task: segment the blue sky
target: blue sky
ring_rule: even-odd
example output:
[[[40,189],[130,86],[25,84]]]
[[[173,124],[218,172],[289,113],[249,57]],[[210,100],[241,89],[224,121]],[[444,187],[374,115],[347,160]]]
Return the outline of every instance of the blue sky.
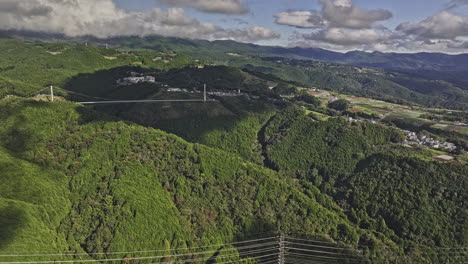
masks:
[[[278,13],[288,10],[303,10],[320,9],[319,0],[247,0],[247,5],[252,9],[252,13],[239,15],[211,14],[191,9],[187,10],[189,14],[201,20],[210,22],[219,23],[221,18],[242,18],[254,24],[279,28],[274,22],[273,16]],[[449,1],[439,0],[354,0],[354,4],[370,9],[385,9],[389,10],[393,13],[393,17],[386,24],[391,27],[395,27],[402,22],[411,21],[418,21],[444,9]],[[166,8],[170,7],[153,0],[116,0],[117,5],[122,8],[139,11],[144,11],[155,7]],[[468,8],[461,8],[455,12],[462,14],[468,14]],[[228,24],[230,26],[236,26],[236,23]]]
[[[221,19],[225,18],[230,21],[222,25],[235,27],[239,25],[231,20],[234,18],[241,18],[248,21],[253,25],[259,25],[273,27],[283,32],[287,33],[291,30],[275,24],[273,16],[278,13],[289,10],[316,10],[320,9],[319,0],[247,0],[247,5],[251,8],[252,13],[237,15],[214,14],[198,11],[194,9],[187,9],[188,14],[200,20],[215,23],[222,23]],[[384,23],[390,27],[395,27],[402,22],[411,21],[418,21],[444,9],[449,1],[439,0],[354,0],[354,4],[370,9],[386,9],[391,11],[394,16],[388,21]],[[122,8],[143,12],[155,7],[164,8],[171,7],[152,0],[116,0],[117,5]],[[462,12],[463,11],[468,12],[468,7],[463,10],[456,10]]]
[[[92,35],[101,38],[130,35],[135,36],[159,35],[208,40],[227,39],[256,44],[308,47],[317,47],[341,51],[357,50],[395,52],[417,52],[422,51],[456,53],[468,53],[468,0],[66,0],[0,0],[0,29],[20,29],[60,33],[71,36]]]
[[[182,6],[186,11],[188,15],[198,20],[215,24],[227,28],[240,28],[248,26],[262,26],[273,30],[282,36],[278,38],[261,40],[255,41],[260,44],[289,46],[287,45],[295,45],[290,40],[299,34],[306,34],[317,31],[316,29],[292,27],[284,24],[281,25],[275,22],[275,15],[282,12],[291,11],[307,11],[312,10],[321,11],[322,5],[319,0],[245,0],[245,5],[249,8],[250,12],[243,14],[231,14],[209,13],[198,10],[193,8]],[[400,24],[407,22],[418,23],[435,15],[446,10],[450,0],[355,0],[351,2],[356,7],[367,10],[377,10],[381,9],[386,10],[392,13],[392,17],[378,22],[384,26],[391,30],[395,30]],[[155,0],[115,0],[118,6],[125,9],[143,12],[152,8],[160,8],[165,9],[173,7],[178,5],[173,5],[163,4]],[[455,15],[465,17],[468,13],[468,1],[458,0],[461,3],[459,7],[448,10]],[[340,49],[341,47],[335,47],[333,43],[326,43],[325,47]],[[349,49],[363,49],[358,45],[350,45]],[[457,41],[466,41],[466,36],[461,36],[457,37]],[[239,24],[240,19],[249,23]],[[310,44],[312,45],[318,41],[314,41]],[[441,48],[439,44],[435,49]],[[345,51],[349,46],[344,46]]]

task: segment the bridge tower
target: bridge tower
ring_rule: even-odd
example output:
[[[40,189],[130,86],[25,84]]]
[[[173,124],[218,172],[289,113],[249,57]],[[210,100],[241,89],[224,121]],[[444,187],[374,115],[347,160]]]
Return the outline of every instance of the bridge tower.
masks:
[[[204,102],[206,102],[207,101],[207,97],[206,84],[204,84]]]

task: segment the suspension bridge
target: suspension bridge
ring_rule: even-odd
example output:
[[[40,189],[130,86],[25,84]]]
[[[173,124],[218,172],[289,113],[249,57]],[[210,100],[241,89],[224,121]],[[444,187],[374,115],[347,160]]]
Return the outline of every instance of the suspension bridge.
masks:
[[[24,97],[29,98],[42,95],[41,93],[45,91],[50,92],[46,96],[50,96],[50,101],[55,102],[55,97],[54,90],[60,91],[83,98],[86,98],[87,101],[77,101],[75,102],[84,105],[89,105],[112,104],[121,104],[144,103],[150,103],[173,102],[205,102],[216,101],[216,100],[208,98],[206,85],[204,85],[203,98],[199,99],[148,99],[128,100],[107,98],[87,95],[82,93],[76,92],[53,86],[48,87],[37,91]]]

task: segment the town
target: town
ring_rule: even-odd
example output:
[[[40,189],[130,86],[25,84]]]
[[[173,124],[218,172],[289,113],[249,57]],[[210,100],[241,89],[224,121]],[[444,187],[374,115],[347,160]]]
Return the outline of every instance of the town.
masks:
[[[151,76],[145,76],[142,74],[135,72],[130,72],[130,77],[126,77],[122,79],[117,80],[117,85],[119,86],[136,84],[143,83],[155,83],[156,81],[155,77]]]
[[[451,152],[455,151],[457,148],[455,144],[448,142],[441,142],[436,140],[421,133],[417,134],[417,133],[406,130],[402,130],[407,138],[403,143],[405,145],[411,146],[416,147],[414,146],[436,149],[445,150],[443,151]]]

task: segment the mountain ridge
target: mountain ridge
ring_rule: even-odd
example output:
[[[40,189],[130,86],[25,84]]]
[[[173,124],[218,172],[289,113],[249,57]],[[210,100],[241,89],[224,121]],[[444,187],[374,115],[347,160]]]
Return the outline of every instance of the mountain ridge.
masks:
[[[132,45],[125,44],[129,40],[133,40],[138,43],[142,41],[147,45],[156,41],[161,43],[171,44],[173,50],[186,52],[193,48],[228,52],[239,49],[245,52],[252,52],[257,54],[270,55],[277,55],[301,59],[322,60],[322,61],[339,63],[356,66],[361,66],[372,67],[395,70],[408,70],[413,71],[426,70],[449,71],[468,71],[468,53],[452,54],[425,52],[407,53],[385,52],[376,51],[370,52],[356,50],[347,52],[341,52],[317,48],[270,46],[265,46],[249,43],[243,43],[230,40],[213,40],[215,41],[160,36],[156,35],[140,37],[138,36],[124,36],[105,39],[100,39],[92,36],[74,37],[68,37],[62,34],[55,34],[40,32],[23,31],[13,30],[5,31],[0,31],[0,36],[10,38],[46,40],[86,41],[104,44],[106,43],[117,46],[120,48],[130,48]]]

